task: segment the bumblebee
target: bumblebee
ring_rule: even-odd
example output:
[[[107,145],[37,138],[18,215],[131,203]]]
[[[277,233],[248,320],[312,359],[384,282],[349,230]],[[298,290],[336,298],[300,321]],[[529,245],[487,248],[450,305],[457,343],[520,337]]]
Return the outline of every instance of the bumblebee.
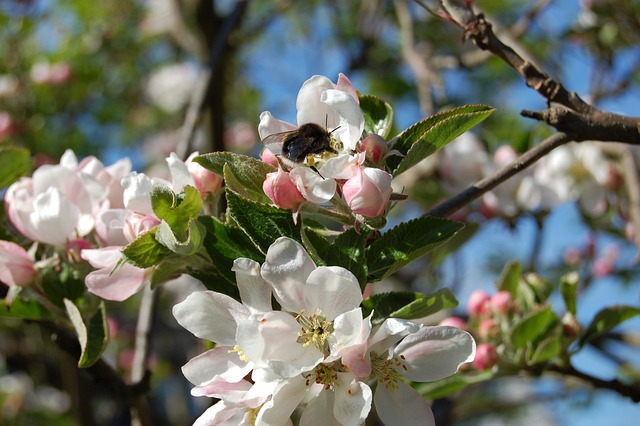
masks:
[[[314,156],[320,155],[324,157],[327,153],[337,155],[339,150],[342,149],[342,144],[334,139],[331,135],[337,128],[330,132],[318,124],[312,123],[307,123],[302,125],[297,129],[267,136],[262,141],[274,154],[279,155],[284,159],[296,165],[304,163],[313,168],[314,162]]]

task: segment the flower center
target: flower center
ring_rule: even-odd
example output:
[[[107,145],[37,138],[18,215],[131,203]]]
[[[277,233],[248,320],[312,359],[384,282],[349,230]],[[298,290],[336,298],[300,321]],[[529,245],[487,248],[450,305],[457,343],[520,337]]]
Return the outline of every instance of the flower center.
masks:
[[[303,376],[306,380],[306,385],[309,386],[314,383],[323,385],[326,390],[333,389],[338,381],[338,372],[341,372],[341,365],[338,361],[328,364],[322,363],[318,365],[310,372],[303,374]]]
[[[245,362],[249,362],[250,361],[247,356],[246,356],[242,350],[239,345],[235,345],[233,349],[228,350],[228,353],[236,352],[238,355],[239,359]]]
[[[394,356],[389,358],[372,352],[371,356],[372,376],[376,377],[379,383],[384,384],[388,389],[393,390],[398,389],[397,382],[402,380],[403,376],[398,371],[398,369],[408,370],[404,364],[404,356]]]
[[[297,322],[302,326],[301,330],[298,334],[297,342],[303,344],[303,346],[314,345],[319,351],[323,353],[326,358],[330,353],[329,343],[327,337],[334,331],[333,322],[327,321],[323,312],[319,311],[306,318],[303,310],[296,318]]]

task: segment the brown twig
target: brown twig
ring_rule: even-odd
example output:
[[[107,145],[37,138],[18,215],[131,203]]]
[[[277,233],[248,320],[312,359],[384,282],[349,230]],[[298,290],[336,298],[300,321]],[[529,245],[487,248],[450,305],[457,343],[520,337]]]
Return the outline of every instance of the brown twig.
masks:
[[[625,383],[616,379],[608,380],[604,380],[579,371],[570,365],[568,366],[549,366],[547,370],[566,376],[577,378],[587,383],[595,388],[601,389],[605,389],[614,391],[620,395],[630,398],[634,402],[640,402],[640,386]]]
[[[510,164],[502,168],[492,175],[484,178],[450,199],[438,205],[426,213],[426,215],[444,217],[448,216],[477,198],[496,187],[501,183],[530,166],[536,161],[554,149],[572,140],[565,133],[556,133],[520,156],[520,157]]]

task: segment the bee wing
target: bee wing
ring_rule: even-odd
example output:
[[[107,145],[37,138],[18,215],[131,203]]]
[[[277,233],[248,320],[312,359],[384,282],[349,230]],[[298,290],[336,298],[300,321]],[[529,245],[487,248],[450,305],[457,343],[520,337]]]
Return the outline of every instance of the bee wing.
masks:
[[[284,141],[288,134],[293,133],[290,131],[285,132],[277,133],[266,136],[262,141],[266,148],[270,150],[274,155],[282,155],[282,145]]]

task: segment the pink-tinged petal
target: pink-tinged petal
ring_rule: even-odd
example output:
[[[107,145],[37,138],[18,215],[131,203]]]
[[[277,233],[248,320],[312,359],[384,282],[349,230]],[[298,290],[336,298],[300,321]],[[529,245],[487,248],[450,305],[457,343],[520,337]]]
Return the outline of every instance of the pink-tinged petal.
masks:
[[[193,358],[182,367],[183,375],[191,382],[196,385],[203,386],[214,379],[229,382],[237,382],[243,379],[252,369],[252,365],[240,359],[238,353],[231,351],[229,346],[219,346]]]
[[[261,113],[260,118],[260,122],[258,126],[258,131],[260,139],[264,139],[268,136],[274,134],[295,130],[296,126],[290,123],[277,119],[272,116],[270,112],[266,111]],[[282,152],[275,152],[271,151],[275,154],[279,154]],[[275,150],[278,147],[274,147]]]
[[[305,346],[297,342],[298,335],[301,325],[288,313],[280,311],[273,311],[262,314],[254,314],[249,319],[239,322],[236,338],[238,345],[246,356],[260,368],[266,367],[270,369],[277,375],[284,378],[290,378],[312,369],[323,360],[323,354],[312,345]]]
[[[228,403],[237,404],[242,403],[243,399],[247,392],[252,387],[251,383],[245,380],[241,380],[237,382],[228,382],[221,380],[214,380],[202,386],[197,386],[191,390],[191,394],[196,397],[200,396],[204,396],[221,399]]]
[[[419,330],[420,329],[420,325],[411,321],[402,319],[390,318],[382,323],[380,327],[377,328],[372,336],[369,340],[369,347],[370,351],[380,354],[384,353],[393,345],[404,337]]]
[[[226,405],[224,401],[220,401],[207,409],[193,424],[193,426],[238,426],[247,424],[243,422],[245,414],[244,408],[240,406]]]
[[[263,184],[263,191],[271,200],[276,206],[282,209],[297,211],[299,208],[306,200],[297,188],[295,184],[290,178],[289,173],[285,172],[281,167],[276,172],[268,173]]]
[[[351,178],[364,162],[365,161],[366,153],[362,152],[354,155],[350,153],[348,154],[343,154],[329,159],[319,170],[320,174],[326,178],[341,179],[345,180]]]
[[[263,279],[260,273],[260,265],[256,262],[247,258],[240,258],[235,260],[232,269],[235,273],[238,288],[242,302],[251,312],[264,312],[271,311],[271,288],[267,282]]]
[[[235,346],[235,336],[238,322],[250,315],[249,310],[244,306],[229,296],[211,291],[200,291],[192,293],[183,301],[173,307],[173,314],[180,325],[199,338],[212,341],[222,346]]]
[[[360,308],[354,310],[338,316],[334,322],[334,332],[329,337],[331,351],[331,355],[325,359],[325,362],[341,359],[341,362],[348,367],[350,372],[356,377],[368,377],[371,373],[371,364],[368,356],[369,352],[368,340],[371,330],[371,318],[373,313],[366,318],[362,320],[362,312]]]
[[[125,246],[130,242],[125,237],[123,230],[124,230],[128,211],[124,209],[111,209],[104,211],[97,216],[95,228],[99,237],[106,245],[113,246]]]
[[[370,387],[361,381],[353,380],[353,375],[346,373],[339,373],[339,384],[335,389],[335,403],[333,409],[333,413],[336,419],[343,425],[360,425],[366,420],[371,408],[373,397]]]
[[[115,272],[113,272],[122,255],[121,251],[122,247],[107,247],[100,249],[85,249],[81,251],[81,257],[90,263],[93,267],[99,269],[88,274],[85,278],[85,283],[89,291],[106,300],[118,301],[122,301],[127,299],[137,292],[147,280],[147,270],[138,268],[130,264],[125,264]]]
[[[24,248],[12,242],[6,241],[0,241],[0,282],[10,286],[23,286],[32,282],[36,276],[36,272],[34,268],[34,261]]]
[[[341,426],[344,425],[337,421],[333,413],[335,401],[335,396],[333,392],[329,390],[323,390],[309,402],[304,410],[300,420],[300,426]]]
[[[343,185],[343,195],[346,202],[349,207],[354,213],[369,217],[376,217],[385,213],[389,202],[392,191],[391,183],[392,179],[391,174],[376,168],[364,167],[356,170],[355,174]]]
[[[357,92],[354,86],[347,76],[343,73],[339,73],[338,80],[336,84],[336,89],[340,90],[347,93],[354,98],[354,99],[359,105],[359,100]]]
[[[314,270],[309,274],[304,291],[306,312],[312,313],[319,309],[325,314],[327,320],[332,321],[339,315],[359,307],[362,300],[362,295],[357,278],[349,271],[341,267],[330,266],[332,267],[321,266]]]
[[[8,188],[4,198],[7,216],[15,228],[23,235],[36,242],[37,238],[34,232],[33,227],[29,219],[30,215],[33,211],[32,199],[33,187],[32,179],[22,177],[19,181],[14,183]]]
[[[280,303],[283,310],[298,313],[304,308],[304,289],[307,279],[316,266],[302,245],[288,237],[280,237],[270,246],[266,255],[266,259],[261,269],[262,277],[273,287],[275,299]]]
[[[397,425],[408,426],[435,426],[435,420],[431,409],[423,397],[414,389],[408,385],[402,382],[397,382],[397,388],[393,389],[387,389],[387,387],[379,384],[374,395],[374,401],[377,413],[382,421],[386,426],[393,426]]]
[[[418,331],[404,338],[395,348],[394,355],[403,356],[406,369],[404,375],[411,380],[421,382],[436,381],[454,374],[462,363],[471,362],[474,358],[476,347],[475,341],[469,333],[454,327],[446,326],[434,326],[432,327],[423,327]]]
[[[306,388],[305,379],[300,375],[293,378],[281,381],[273,392],[272,398],[263,405],[259,412],[255,422],[256,425],[280,425],[284,426],[293,424],[290,419],[293,412],[306,395]]]
[[[334,196],[336,189],[336,183],[334,179],[329,178],[322,176],[313,170],[307,167],[294,167],[290,173],[290,177],[300,192],[307,201],[316,204],[322,204],[328,202]]]
[[[351,150],[355,149],[364,129],[364,116],[357,101],[348,93],[338,90],[325,90],[320,97],[321,102],[325,104],[332,110],[333,110],[339,119],[335,126],[340,126],[334,131],[334,135],[344,144],[344,150]]]

